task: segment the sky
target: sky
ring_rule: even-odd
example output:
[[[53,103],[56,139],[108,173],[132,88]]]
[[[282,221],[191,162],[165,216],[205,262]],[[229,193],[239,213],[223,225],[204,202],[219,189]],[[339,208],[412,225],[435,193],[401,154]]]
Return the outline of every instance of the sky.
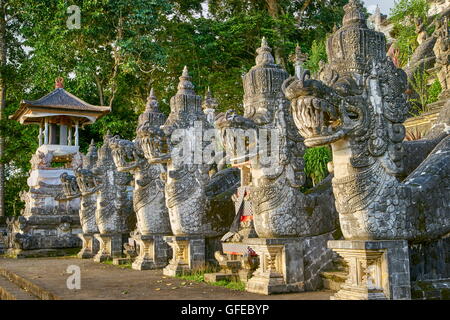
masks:
[[[363,0],[367,9],[369,13],[373,13],[375,11],[377,3],[379,5],[382,13],[388,15],[389,15],[390,11],[390,10],[394,5],[395,0]]]

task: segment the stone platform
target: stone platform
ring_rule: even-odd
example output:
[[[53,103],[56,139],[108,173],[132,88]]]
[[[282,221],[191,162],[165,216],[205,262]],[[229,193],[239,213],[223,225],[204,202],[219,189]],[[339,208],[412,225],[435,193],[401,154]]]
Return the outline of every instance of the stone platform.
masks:
[[[90,260],[71,258],[42,258],[14,259],[0,258],[0,291],[17,292],[17,283],[25,287],[34,297],[22,293],[15,295],[21,299],[39,299],[88,300],[92,299],[101,300],[232,300],[264,300],[268,299],[287,300],[329,300],[332,291],[323,291],[303,293],[284,294],[265,296],[209,285],[205,283],[198,283],[176,278],[164,277],[161,270],[152,270],[140,271],[104,264],[96,263]],[[66,283],[69,275],[66,271],[69,265],[79,266],[81,271],[81,290],[68,290]],[[6,282],[12,275],[13,281]]]

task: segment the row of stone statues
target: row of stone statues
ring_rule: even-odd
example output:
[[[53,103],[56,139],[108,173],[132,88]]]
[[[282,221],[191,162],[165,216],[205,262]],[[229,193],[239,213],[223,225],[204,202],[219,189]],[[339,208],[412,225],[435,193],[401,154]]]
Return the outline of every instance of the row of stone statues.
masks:
[[[349,267],[349,275],[345,284],[336,295],[336,299],[410,299],[411,279],[442,279],[449,278],[448,258],[437,258],[432,263],[439,271],[428,269],[426,251],[450,247],[446,236],[450,230],[450,144],[448,111],[429,138],[423,141],[404,143],[404,123],[409,107],[406,97],[407,77],[386,55],[384,34],[369,29],[359,2],[351,1],[345,7],[343,26],[328,39],[327,47],[329,62],[323,65],[317,80],[298,63],[293,77],[275,63],[265,38],[257,51],[256,64],[244,77],[244,116],[229,112],[211,116],[216,103],[209,93],[202,106],[201,96],[196,95],[187,68],[183,70],[176,95],[170,99],[171,112],[167,119],[158,109],[157,101],[152,90],[145,111],[139,118],[135,139],[130,141],[107,135],[97,157],[95,146],[91,146],[75,176],[62,175],[66,197],[81,197],[80,219],[83,231],[83,247],[80,257],[92,257],[96,252],[94,234],[101,244],[94,259],[98,261],[121,256],[124,243],[131,231],[140,251],[132,266],[136,269],[164,268],[164,274],[172,276],[202,267],[215,256],[223,270],[207,276],[211,280],[239,278],[247,283],[247,291],[265,294],[318,289],[320,285],[319,273],[331,263],[334,250],[345,259]],[[303,157],[305,147],[331,145],[333,153],[332,175],[307,193],[300,192],[305,180]],[[216,129],[214,144],[223,146],[223,155],[215,154],[216,162],[196,161],[195,149],[205,150],[207,144],[202,138],[209,129]],[[277,155],[268,162],[265,156],[275,150]],[[419,261],[409,261],[410,254],[416,254]],[[344,240],[336,233],[341,228]],[[417,254],[417,243],[423,244]]]

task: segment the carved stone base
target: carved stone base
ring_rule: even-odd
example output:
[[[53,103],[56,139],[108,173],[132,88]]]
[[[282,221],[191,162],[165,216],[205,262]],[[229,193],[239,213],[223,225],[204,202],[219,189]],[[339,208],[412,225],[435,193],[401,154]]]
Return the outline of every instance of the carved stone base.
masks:
[[[99,241],[100,247],[98,253],[95,255],[94,260],[96,262],[102,262],[108,260],[113,260],[114,258],[118,258],[122,257],[122,234],[95,234],[95,238]]]
[[[171,247],[173,251],[172,258],[167,266],[163,270],[163,274],[167,276],[175,276],[184,274],[192,271],[204,269],[205,265],[205,238],[201,236],[167,236],[163,238]]]
[[[239,271],[242,267],[242,263],[239,256],[227,255],[219,255],[223,261],[218,260],[221,267],[221,271],[214,273],[210,273],[204,274],[204,282],[215,282],[224,280],[229,281],[236,281],[240,280]]]
[[[304,291],[303,254],[302,240],[298,238],[276,238],[272,239],[260,238],[255,238],[244,241],[259,255],[259,268],[254,272],[253,277],[249,279],[246,286],[246,290],[250,292],[268,295],[275,293],[300,292]]]
[[[77,254],[78,258],[84,259],[88,259],[93,258],[98,251],[99,249],[99,244],[98,240],[94,237],[94,234],[78,234],[78,236],[82,241],[83,242],[81,251]]]
[[[336,293],[331,299],[336,300],[378,300],[382,299],[397,300],[411,300],[410,270],[408,248],[408,242],[403,240],[393,241],[338,240],[328,242],[328,247],[342,256],[347,263],[349,268],[349,272],[346,282],[341,286],[341,290]]]
[[[135,241],[139,243],[139,254],[134,261],[131,267],[136,270],[147,270],[164,268],[168,263],[171,251],[170,247],[164,240],[164,235],[137,235],[133,237]]]

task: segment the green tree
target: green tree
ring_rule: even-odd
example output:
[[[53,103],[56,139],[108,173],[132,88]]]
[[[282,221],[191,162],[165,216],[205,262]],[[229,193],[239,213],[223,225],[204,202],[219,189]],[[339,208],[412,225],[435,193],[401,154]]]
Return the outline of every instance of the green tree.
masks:
[[[429,9],[429,5],[426,0],[399,0],[391,10],[391,15],[390,19],[395,24],[392,33],[393,36],[396,40],[396,45],[400,52],[399,59],[401,67],[405,66],[418,46],[416,28],[415,23],[417,19],[420,19],[426,23],[427,19],[427,14]]]
[[[320,61],[327,62],[327,54],[326,50],[325,41],[315,40],[314,40],[311,47],[310,52],[308,59],[305,63],[305,67],[309,69],[311,71],[315,73],[319,72],[319,65]]]
[[[311,179],[313,186],[315,186],[327,176],[328,174],[327,164],[332,160],[332,154],[330,148],[327,146],[322,147],[308,148],[304,154],[305,166],[305,173],[307,177]]]

